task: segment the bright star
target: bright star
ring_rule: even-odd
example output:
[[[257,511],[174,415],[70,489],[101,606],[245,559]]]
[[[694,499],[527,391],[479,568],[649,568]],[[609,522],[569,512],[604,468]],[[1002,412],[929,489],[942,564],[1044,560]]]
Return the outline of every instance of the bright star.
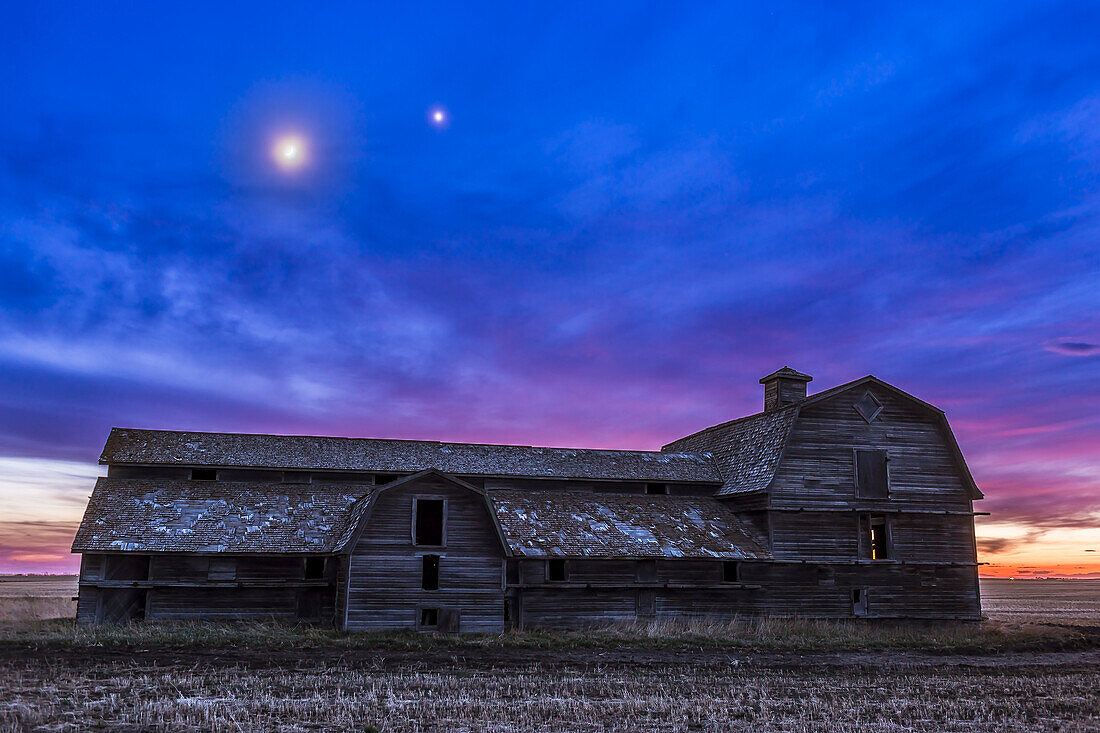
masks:
[[[428,114],[428,119],[431,125],[439,129],[444,129],[449,125],[450,117],[449,113],[444,107],[436,105],[430,108]]]
[[[304,140],[297,136],[287,136],[277,140],[273,150],[273,156],[277,163],[284,168],[289,169],[300,167],[306,161],[306,146]]]

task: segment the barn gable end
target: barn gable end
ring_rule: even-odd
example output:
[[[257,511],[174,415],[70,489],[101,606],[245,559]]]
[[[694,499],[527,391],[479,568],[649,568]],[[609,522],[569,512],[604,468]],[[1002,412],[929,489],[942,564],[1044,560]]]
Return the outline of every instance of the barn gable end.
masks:
[[[397,628],[458,631],[498,632],[504,629],[504,558],[509,554],[483,490],[435,470],[426,470],[377,489],[348,548],[350,552],[345,607],[345,627],[350,630],[375,630]],[[441,516],[441,526],[423,521],[428,510]]]

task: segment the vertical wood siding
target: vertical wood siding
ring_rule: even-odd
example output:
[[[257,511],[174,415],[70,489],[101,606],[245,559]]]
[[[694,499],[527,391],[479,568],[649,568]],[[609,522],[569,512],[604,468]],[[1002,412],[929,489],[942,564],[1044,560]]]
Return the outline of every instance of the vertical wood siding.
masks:
[[[503,552],[483,496],[438,477],[429,476],[419,481],[383,491],[378,496],[368,521],[351,557],[347,628],[351,630],[373,630],[417,627],[419,608],[455,609],[459,612],[459,629],[465,632],[500,632],[504,625]],[[446,546],[441,548],[416,547],[412,543],[413,500],[418,496],[442,497],[447,501]],[[422,557],[426,554],[439,555],[439,590],[427,591],[421,588]]]

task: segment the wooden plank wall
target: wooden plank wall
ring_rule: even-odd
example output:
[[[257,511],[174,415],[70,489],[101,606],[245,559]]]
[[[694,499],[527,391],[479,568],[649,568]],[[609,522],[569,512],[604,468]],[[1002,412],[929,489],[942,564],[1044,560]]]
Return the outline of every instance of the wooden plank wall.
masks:
[[[972,504],[948,439],[936,415],[891,391],[873,386],[859,387],[802,408],[769,495],[771,546],[775,559],[835,562],[836,588],[847,592],[856,587],[867,587],[870,599],[868,615],[926,617],[930,616],[975,617],[979,610]],[[849,603],[843,593],[830,593],[813,582],[814,566],[777,565],[759,579],[768,587],[764,613],[801,614],[808,605],[841,616]],[[889,496],[881,499],[857,496],[855,449],[885,449],[888,454]],[[838,564],[859,557],[859,513],[884,515],[890,530],[890,563]],[[868,390],[883,404],[882,412],[868,424],[853,407]],[[941,567],[905,563],[940,563]]]
[[[855,448],[880,448],[889,451],[890,498],[883,501],[892,506],[970,511],[971,504],[948,443],[936,420],[925,410],[889,391],[872,387],[870,391],[883,403],[883,410],[870,425],[853,408],[865,390],[857,388],[802,409],[776,475],[770,497],[772,507],[848,507],[855,499]]]
[[[350,559],[350,587],[346,626],[350,630],[373,630],[417,627],[419,608],[456,609],[460,615],[460,630],[466,632],[500,632],[504,627],[503,551],[482,495],[435,476],[427,476],[420,480],[385,490],[378,495],[370,517]],[[412,522],[413,502],[417,496],[446,498],[446,546],[441,548],[418,547],[412,544]],[[440,555],[439,590],[422,590],[422,555]]]
[[[568,578],[563,582],[545,581],[545,560],[517,560],[516,584],[509,592],[515,607],[511,621],[523,628],[581,628],[603,624],[651,619],[706,618],[723,621],[760,615],[817,618],[850,618],[854,616],[852,591],[858,589],[868,594],[868,618],[977,618],[979,612],[975,566],[907,565],[896,563],[860,563],[740,562],[740,583],[723,583],[721,562],[701,560],[657,560],[655,582],[640,581],[636,560],[569,560]],[[653,613],[641,597],[646,592],[654,595]]]
[[[304,560],[302,556],[158,554],[150,555],[120,554],[84,554],[82,561],[77,616],[79,622],[122,621],[112,609],[134,588],[145,592],[144,620],[253,619],[272,618],[331,624],[335,622],[338,559],[328,559],[323,579],[304,580]],[[143,563],[148,563],[149,573],[147,579],[131,581],[131,570]],[[319,596],[315,604],[299,604],[302,593]],[[210,575],[210,564],[213,559],[221,572]],[[300,610],[311,610],[309,616],[300,616]],[[109,587],[127,583],[131,588]],[[227,576],[225,568],[235,571]],[[105,606],[101,599],[112,601]]]

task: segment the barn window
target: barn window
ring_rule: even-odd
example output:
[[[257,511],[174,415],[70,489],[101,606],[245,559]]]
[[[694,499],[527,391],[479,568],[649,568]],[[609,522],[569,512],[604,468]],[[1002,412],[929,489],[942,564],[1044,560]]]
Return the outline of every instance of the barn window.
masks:
[[[564,559],[550,559],[547,563],[547,580],[555,582],[563,582],[567,579],[566,562]]]
[[[645,493],[648,495],[668,495],[668,485],[663,483],[647,483]]]
[[[862,450],[856,450],[856,480],[857,496],[865,498],[885,498],[889,497],[888,474],[888,458],[886,450]]]
[[[878,560],[887,560],[891,558],[890,536],[887,518],[883,515],[860,515],[860,554],[863,559]]]
[[[419,626],[426,628],[433,628],[438,626],[439,618],[439,610],[436,608],[421,608],[420,613]]]
[[[145,581],[149,579],[150,573],[151,555],[108,555],[103,580],[126,580]]]
[[[422,589],[432,591],[439,589],[440,556],[436,555],[424,555],[422,559]]]
[[[217,481],[217,469],[211,468],[193,468],[191,471],[191,480],[196,481]]]
[[[322,557],[308,557],[305,559],[304,578],[307,580],[323,579],[325,574],[326,558]]]
[[[723,582],[740,582],[740,563],[736,561],[723,561]]]
[[[417,498],[414,505],[414,544],[426,546],[443,546],[445,534],[445,500]]]
[[[653,583],[657,581],[657,573],[656,560],[651,559],[637,561],[636,568],[636,578],[638,583]]]

